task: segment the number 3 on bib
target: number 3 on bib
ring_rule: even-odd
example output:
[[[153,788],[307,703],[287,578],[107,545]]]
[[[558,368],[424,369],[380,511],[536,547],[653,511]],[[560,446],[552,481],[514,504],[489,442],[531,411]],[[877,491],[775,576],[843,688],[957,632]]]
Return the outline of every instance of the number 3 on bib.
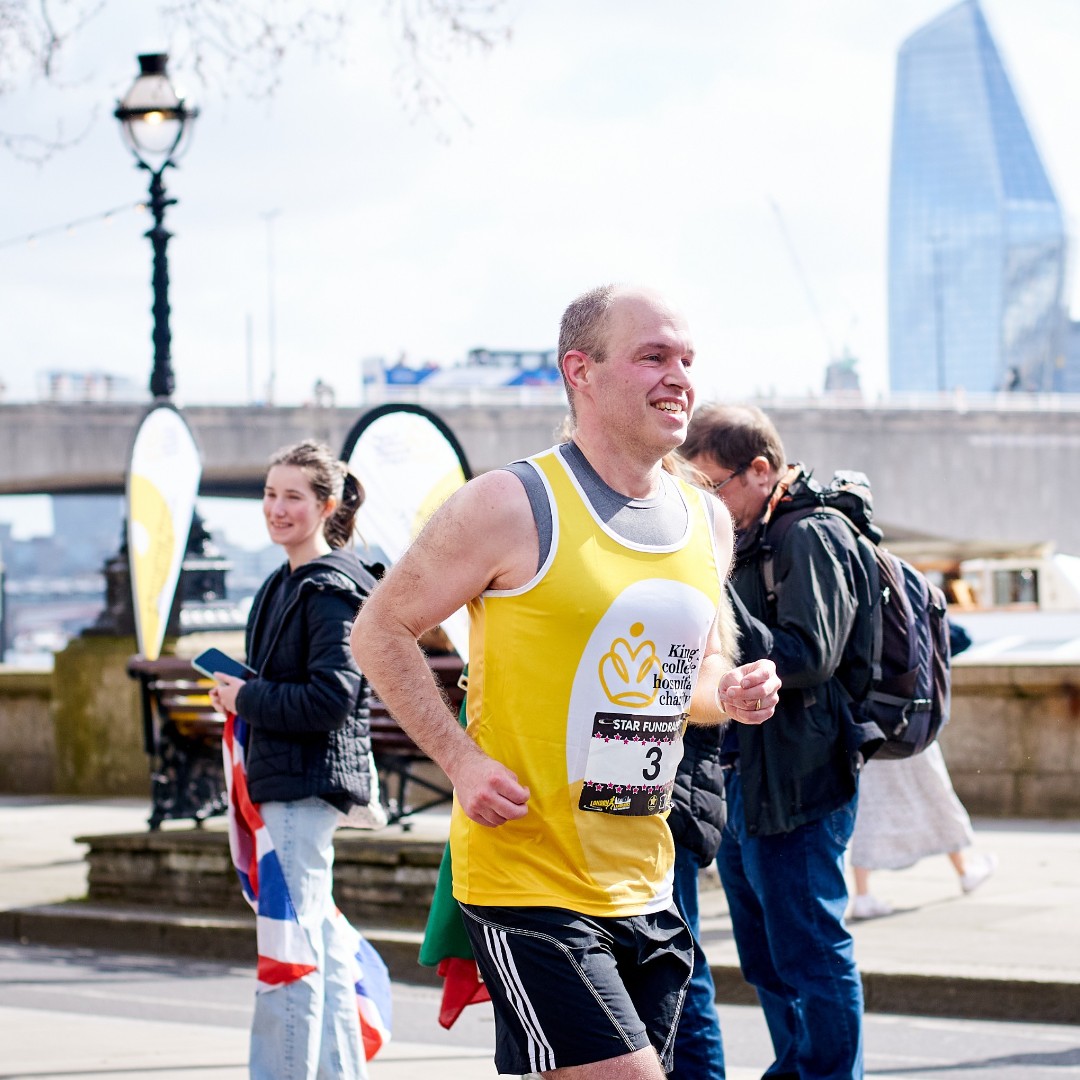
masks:
[[[579,808],[585,811],[631,816],[647,816],[669,810],[677,767],[682,755],[682,731],[685,718],[680,714],[652,715],[602,712],[595,715]]]

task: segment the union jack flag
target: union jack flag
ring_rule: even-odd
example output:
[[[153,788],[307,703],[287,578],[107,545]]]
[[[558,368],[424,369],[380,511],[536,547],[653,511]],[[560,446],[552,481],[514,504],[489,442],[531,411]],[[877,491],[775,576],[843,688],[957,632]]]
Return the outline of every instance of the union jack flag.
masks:
[[[245,759],[248,725],[239,716],[227,715],[223,738],[223,753],[228,802],[228,827],[231,856],[245,897],[256,914],[257,950],[257,992],[265,992],[299,979],[317,969],[316,956],[304,928],[300,924],[285,881],[281,865],[257,805],[251,801],[247,787]],[[346,934],[355,939],[354,975],[361,1032],[366,1058],[370,1061],[390,1039],[391,991],[388,970],[376,950],[348,922],[339,910],[336,914]]]

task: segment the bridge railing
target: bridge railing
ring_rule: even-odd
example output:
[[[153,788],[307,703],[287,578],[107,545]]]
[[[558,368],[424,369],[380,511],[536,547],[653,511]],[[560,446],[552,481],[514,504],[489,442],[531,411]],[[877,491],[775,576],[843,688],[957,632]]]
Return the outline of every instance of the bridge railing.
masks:
[[[826,410],[1044,413],[1065,414],[1080,412],[1080,393],[1032,393],[1022,392],[974,393],[958,389],[944,392],[863,394],[857,391],[840,391],[818,394],[787,395],[769,394],[733,395],[726,400],[756,404],[764,408]],[[360,410],[388,403],[411,403],[440,408],[469,407],[559,407],[567,405],[562,385],[502,386],[461,384],[450,386],[368,384],[363,387],[361,401],[355,406],[342,403],[340,407]],[[76,401],[20,400],[5,398],[0,403],[0,409],[15,409],[30,406],[58,406],[75,412],[89,403]],[[720,397],[703,385],[698,392],[699,401],[708,401]],[[97,405],[132,406],[129,401],[92,402]],[[185,404],[188,409],[205,408],[209,404],[191,400]],[[253,408],[252,403],[228,403],[238,408]]]
[[[791,396],[769,395],[751,395],[735,399],[759,405],[764,408],[893,411],[1048,413],[1080,413],[1080,394],[1052,393],[972,393],[959,389],[954,391],[923,393],[880,393],[876,395],[848,392]],[[364,388],[364,407],[394,402],[412,403],[444,408],[460,407],[565,406],[566,400],[562,386],[415,386],[369,385]],[[711,400],[714,396],[707,388],[699,392],[699,400]]]
[[[957,390],[931,393],[883,393],[873,396],[852,392],[840,392],[818,395],[788,396],[755,396],[744,400],[763,408],[852,410],[968,412],[1063,413],[1080,412],[1080,394],[1050,393],[973,393]]]

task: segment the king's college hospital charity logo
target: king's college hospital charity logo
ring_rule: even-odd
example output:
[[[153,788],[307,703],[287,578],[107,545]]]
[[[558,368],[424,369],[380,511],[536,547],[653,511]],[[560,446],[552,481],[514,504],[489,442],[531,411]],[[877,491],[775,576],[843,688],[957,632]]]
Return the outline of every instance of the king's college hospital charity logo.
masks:
[[[599,667],[599,676],[604,693],[613,704],[636,709],[647,708],[655,702],[659,692],[663,669],[653,641],[646,639],[634,645],[625,637],[617,637],[601,659]],[[638,639],[645,633],[643,622],[634,622],[629,629],[630,639]]]

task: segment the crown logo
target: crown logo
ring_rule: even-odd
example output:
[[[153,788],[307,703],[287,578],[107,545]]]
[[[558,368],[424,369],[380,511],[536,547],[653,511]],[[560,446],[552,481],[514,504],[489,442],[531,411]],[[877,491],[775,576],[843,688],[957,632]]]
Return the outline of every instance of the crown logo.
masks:
[[[654,671],[659,675],[663,674],[660,658],[656,654],[654,641],[645,640],[633,647],[626,638],[621,637],[614,640],[609,651],[602,656],[599,667],[599,675],[604,692],[611,703],[632,708],[644,708],[653,704],[659,692],[659,685],[650,685],[650,673]],[[630,627],[630,638],[639,638],[644,632],[644,625],[638,621]]]

